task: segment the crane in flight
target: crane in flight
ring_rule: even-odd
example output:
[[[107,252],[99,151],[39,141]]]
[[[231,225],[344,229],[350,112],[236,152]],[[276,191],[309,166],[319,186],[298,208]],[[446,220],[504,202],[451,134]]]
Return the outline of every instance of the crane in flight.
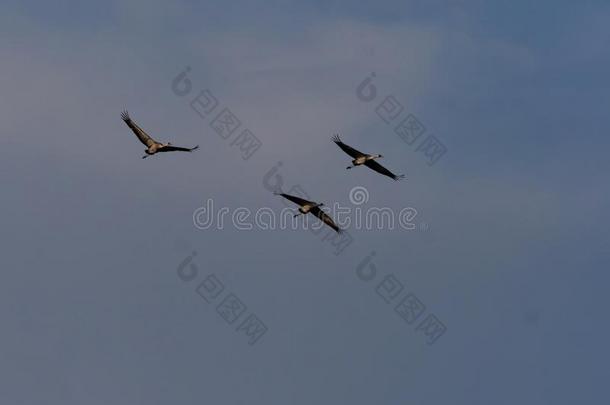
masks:
[[[162,143],[157,141],[152,138],[131,119],[127,111],[122,111],[121,118],[134,133],[137,137],[147,148],[145,151],[146,155],[142,157],[143,159],[160,152],[170,152],[174,151],[191,152],[198,149],[198,145],[192,148],[179,147],[175,146],[168,142],[166,143]]]
[[[298,197],[283,193],[278,192],[274,193],[283,197],[291,201],[300,206],[298,210],[300,212],[293,216],[306,215],[307,213],[311,213],[319,219],[338,233],[341,233],[342,231],[335,223],[321,208],[325,204],[309,201]]]
[[[374,160],[380,158],[384,157],[380,154],[366,154],[359,151],[342,142],[338,135],[334,135],[332,139],[344,152],[353,158],[351,166],[346,168],[349,169],[362,165],[366,166],[375,171],[383,175],[387,176],[396,181],[403,179],[405,175],[396,175]]]

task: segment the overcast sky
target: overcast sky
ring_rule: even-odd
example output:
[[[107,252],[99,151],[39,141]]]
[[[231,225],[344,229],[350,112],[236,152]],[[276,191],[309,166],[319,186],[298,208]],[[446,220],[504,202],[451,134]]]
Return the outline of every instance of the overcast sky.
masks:
[[[518,404],[603,403],[606,395],[609,329],[607,321],[610,254],[608,170],[610,6],[603,2],[383,1],[365,5],[347,1],[269,2],[114,1],[96,4],[8,0],[0,5],[0,154],[2,272],[0,277],[0,402],[8,404]],[[355,208],[349,197],[353,187],[365,187],[369,199],[359,207],[415,208],[415,230],[348,229],[353,242],[338,255],[332,243],[306,229],[240,231],[227,222],[222,230],[195,228],[192,214],[212,198],[216,207],[282,210],[286,205],[270,191],[279,181],[285,192],[300,186],[313,200]],[[142,161],[143,147],[119,118],[123,108],[155,138],[183,146],[201,145],[193,154],[160,154]],[[408,179],[396,183],[363,167],[345,171],[350,159],[330,141],[335,132],[356,149],[383,155],[382,163]],[[394,132],[395,125],[411,113],[426,130],[411,146]],[[224,107],[242,122],[236,133],[224,140],[210,125]],[[205,88],[218,100],[218,108],[202,119],[189,104]],[[409,323],[395,312],[402,299],[411,296],[426,307]],[[401,116],[386,124],[375,111],[388,95],[401,104]],[[245,161],[236,136],[248,128],[262,145]],[[427,139],[438,139],[447,150],[433,165],[420,146]],[[225,287],[207,302],[195,290],[212,275]],[[252,314],[268,328],[254,344],[242,326]],[[236,296],[245,307],[237,319],[223,319],[222,301]],[[425,332],[425,319],[438,319],[447,330],[434,341]],[[390,275],[403,286],[384,295]],[[175,78],[188,67],[187,82]],[[374,72],[371,83],[357,89]]]

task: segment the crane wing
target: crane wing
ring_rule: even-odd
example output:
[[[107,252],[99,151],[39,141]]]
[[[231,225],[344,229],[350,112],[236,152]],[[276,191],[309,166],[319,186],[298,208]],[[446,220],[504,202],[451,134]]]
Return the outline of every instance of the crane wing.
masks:
[[[362,157],[366,156],[367,155],[347,145],[341,141],[338,135],[334,135],[332,139],[344,152],[355,159],[355,158]]]
[[[178,151],[191,152],[199,148],[199,146],[198,145],[192,148],[180,147],[169,145],[163,147],[159,149],[159,152],[165,152]]]
[[[314,202],[303,199],[299,197],[294,196],[283,193],[276,193],[274,194],[279,195],[301,206],[311,204],[311,205],[315,204]]]
[[[402,175],[396,175],[374,160],[369,160],[364,163],[364,165],[379,173],[389,177],[396,181],[403,179],[406,176]]]
[[[310,211],[313,215],[317,217],[327,225],[337,232],[337,233],[341,233],[342,231],[335,223],[320,207],[316,206],[317,207],[313,207]]]
[[[155,144],[155,141],[131,119],[127,111],[122,111],[121,117],[123,120],[134,133],[142,143],[148,147],[150,147]]]

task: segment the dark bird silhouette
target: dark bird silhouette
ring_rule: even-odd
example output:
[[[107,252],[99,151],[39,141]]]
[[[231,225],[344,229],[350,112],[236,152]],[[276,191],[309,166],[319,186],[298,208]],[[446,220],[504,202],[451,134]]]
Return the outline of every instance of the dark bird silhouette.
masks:
[[[323,203],[317,203],[303,199],[299,197],[294,196],[283,193],[276,192],[275,194],[283,197],[291,201],[300,206],[298,210],[300,212],[294,215],[295,217],[309,213],[313,214],[315,216],[338,233],[341,233],[342,231],[334,222],[320,207],[324,205]]]
[[[341,141],[338,135],[334,135],[332,139],[344,152],[353,158],[352,162],[352,166],[347,167],[347,169],[362,165],[366,166],[375,171],[391,178],[396,181],[403,179],[405,175],[396,175],[374,160],[379,158],[383,158],[383,156],[379,154],[365,154],[347,145]]]
[[[143,159],[156,153],[161,152],[170,152],[174,151],[191,152],[198,149],[198,145],[192,148],[179,147],[175,146],[168,142],[166,143],[161,143],[156,141],[152,138],[131,119],[127,111],[123,111],[121,114],[121,118],[147,148],[145,151],[146,155],[142,157]]]

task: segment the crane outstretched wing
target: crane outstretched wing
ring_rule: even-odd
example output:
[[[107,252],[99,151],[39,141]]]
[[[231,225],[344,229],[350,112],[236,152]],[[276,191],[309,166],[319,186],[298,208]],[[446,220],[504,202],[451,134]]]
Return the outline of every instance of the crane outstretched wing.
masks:
[[[195,147],[191,148],[172,146],[174,145],[167,145],[169,146],[164,146],[158,150],[160,151],[158,152],[165,152],[178,151],[191,152],[199,148],[198,144]]]
[[[279,193],[275,193],[273,194],[279,195],[301,206],[308,205],[312,205],[316,203],[301,198],[283,193]]]
[[[338,233],[341,233],[342,231],[328,215],[318,206],[311,208],[310,213],[311,213],[322,221]]]
[[[403,179],[406,176],[402,175],[396,175],[394,174],[386,168],[374,160],[369,160],[364,163],[364,165],[379,173],[389,177],[396,181]]]
[[[332,139],[342,150],[350,156],[354,158],[356,158],[365,156],[367,155],[347,145],[341,141],[338,135],[334,135]]]
[[[155,144],[155,141],[131,119],[127,111],[124,111],[121,113],[121,117],[142,143],[148,147],[150,147]]]

